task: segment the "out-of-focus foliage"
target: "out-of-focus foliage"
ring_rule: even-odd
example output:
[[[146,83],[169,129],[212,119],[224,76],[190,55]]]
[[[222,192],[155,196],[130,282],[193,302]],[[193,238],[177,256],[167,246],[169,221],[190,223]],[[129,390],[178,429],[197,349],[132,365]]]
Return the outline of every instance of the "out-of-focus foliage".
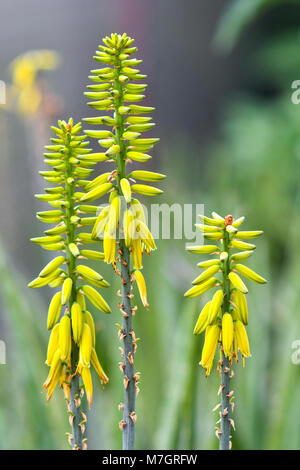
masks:
[[[14,59],[10,66],[12,78],[12,82],[7,91],[8,95],[6,104],[4,109],[15,110],[22,115],[33,115],[39,109],[43,95],[41,87],[37,80],[40,73],[46,71],[54,70],[60,65],[60,56],[56,51],[48,50],[32,50],[20,55]]]
[[[215,45],[220,51],[229,52],[235,45],[244,29],[262,13],[267,9],[272,7],[281,3],[294,3],[298,1],[296,0],[231,0],[227,6],[225,12],[222,14],[216,34],[215,39]]]

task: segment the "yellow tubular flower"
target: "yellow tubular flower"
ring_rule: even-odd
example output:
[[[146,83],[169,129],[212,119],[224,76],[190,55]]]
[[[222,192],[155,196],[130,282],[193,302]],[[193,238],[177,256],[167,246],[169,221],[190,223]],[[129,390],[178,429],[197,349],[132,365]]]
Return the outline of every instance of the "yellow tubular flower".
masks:
[[[233,322],[231,314],[227,313],[225,313],[222,318],[222,343],[225,356],[229,356],[232,354],[233,338]]]
[[[90,409],[92,403],[93,389],[91,374],[89,367],[83,366],[81,369],[81,374],[83,381],[86,393],[88,404]]]
[[[83,325],[81,338],[80,345],[80,352],[81,362],[83,366],[90,366],[91,355],[92,347],[92,336],[90,328],[88,324],[84,323]]]
[[[149,306],[147,298],[147,292],[145,280],[141,272],[142,271],[136,270],[134,272],[134,276],[136,283],[137,284],[141,300],[145,308],[148,309]]]
[[[56,352],[59,348],[59,324],[56,324],[51,333],[48,344],[47,355],[46,364],[51,367],[52,361]]]
[[[94,368],[98,375],[99,375],[100,379],[102,385],[107,384],[109,380],[102,367],[100,363],[96,352],[94,347],[92,348],[91,357],[91,361]]]
[[[59,343],[60,355],[61,361],[66,362],[70,361],[71,353],[71,322],[69,316],[65,315],[61,318],[59,325]]]
[[[95,330],[95,326],[93,318],[89,311],[85,311],[83,314],[83,321],[88,324],[89,327],[91,332],[92,339],[92,343],[93,347],[95,347],[96,339]]]
[[[234,333],[236,338],[237,344],[238,349],[240,350],[242,355],[246,357],[250,357],[250,351],[248,339],[245,327],[241,321],[237,320],[235,323]]]
[[[208,376],[211,370],[217,346],[220,336],[221,328],[217,325],[207,326],[204,346],[202,351],[201,364],[206,370],[206,375]]]
[[[53,297],[49,305],[47,323],[47,329],[50,330],[52,329],[54,325],[58,322],[60,315],[62,306],[61,301],[61,292],[57,292]]]
[[[74,341],[78,344],[80,340],[83,326],[83,318],[81,306],[76,302],[74,302],[71,309],[72,330],[73,334]]]
[[[208,302],[207,302],[201,311],[194,329],[193,335],[199,335],[205,330],[208,325],[209,314],[210,310],[211,301],[210,301]]]
[[[127,203],[130,203],[131,199],[131,187],[129,182],[127,178],[122,178],[120,182],[120,186],[122,191],[122,193]]]
[[[224,295],[222,290],[218,290],[214,295],[211,302],[210,306],[209,317],[209,324],[213,324],[217,318],[218,314],[223,302],[223,299]]]

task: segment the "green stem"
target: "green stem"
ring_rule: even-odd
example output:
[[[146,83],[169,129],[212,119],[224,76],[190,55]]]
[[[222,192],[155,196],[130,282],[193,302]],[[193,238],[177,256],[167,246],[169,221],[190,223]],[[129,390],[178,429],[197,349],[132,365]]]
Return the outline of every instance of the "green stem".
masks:
[[[74,205],[74,182],[69,182],[73,177],[73,166],[70,164],[69,159],[72,154],[72,150],[69,145],[70,143],[70,137],[68,134],[65,142],[68,153],[66,156],[66,172],[65,181],[66,199],[70,206],[66,208],[67,246],[66,250],[67,254],[68,273],[68,277],[72,279],[72,289],[69,301],[69,316],[71,313],[72,306],[76,299],[77,292],[76,287],[76,274],[75,276],[76,259],[69,249],[69,244],[75,242],[75,226],[71,222],[71,217],[75,214]],[[71,365],[70,396],[70,408],[72,419],[72,448],[83,450],[83,443],[84,433],[82,433],[80,425],[83,419],[81,412],[80,399],[80,394],[79,377],[76,372],[79,355],[79,348],[72,338]]]
[[[124,377],[124,398],[122,430],[123,430],[123,450],[133,450],[135,447],[135,402],[136,396],[134,358],[134,345],[133,341],[131,293],[130,258],[130,253],[128,249],[125,245],[124,239],[119,239],[122,287],[121,291],[122,299],[122,306],[123,320],[122,324],[123,348],[123,359],[124,365],[123,369]],[[114,100],[115,114],[116,123],[115,130],[115,139],[120,148],[120,152],[117,156],[116,161],[118,172],[117,179],[119,195],[122,196],[122,192],[120,186],[120,180],[126,176],[125,170],[126,146],[122,138],[124,130],[124,118],[118,111],[119,107],[123,105],[123,87],[119,80],[120,70],[120,60],[116,56],[115,68],[114,88],[118,93]]]
[[[219,441],[219,450],[230,450],[230,434],[231,426],[230,419],[231,413],[230,394],[230,363],[228,357],[226,357],[222,349],[221,372],[221,418],[220,425],[221,431]],[[223,272],[223,286],[224,300],[222,310],[222,316],[227,312],[229,312],[230,302],[230,283],[228,279],[228,276],[230,268],[229,245],[229,235],[225,229],[224,231],[224,252],[228,252],[228,258],[224,261]]]

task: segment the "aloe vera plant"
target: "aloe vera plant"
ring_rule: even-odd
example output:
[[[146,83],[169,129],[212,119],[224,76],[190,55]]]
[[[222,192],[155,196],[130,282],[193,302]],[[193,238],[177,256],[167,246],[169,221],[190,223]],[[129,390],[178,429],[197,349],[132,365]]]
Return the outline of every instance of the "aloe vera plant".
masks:
[[[147,153],[158,142],[158,138],[140,138],[143,132],[151,130],[154,125],[149,115],[155,108],[135,104],[146,97],[142,94],[148,85],[134,82],[147,78],[135,67],[143,61],[132,57],[138,50],[133,46],[134,40],[125,34],[113,34],[104,38],[93,59],[105,67],[92,70],[90,77],[91,82],[85,95],[92,101],[87,104],[97,111],[113,113],[84,119],[87,124],[105,126],[112,129],[86,130],[86,135],[96,139],[105,152],[92,154],[87,157],[94,161],[110,161],[114,166],[111,172],[100,175],[87,185],[89,192],[82,197],[82,202],[95,200],[109,193],[109,205],[102,209],[93,228],[92,239],[103,239],[104,259],[106,263],[111,264],[116,274],[121,277],[121,300],[119,305],[123,320],[119,328],[119,336],[123,343],[121,369],[123,376],[124,391],[123,418],[119,424],[120,428],[123,432],[123,449],[133,449],[135,444],[135,424],[136,420],[135,399],[138,392],[139,374],[135,373],[134,358],[137,346],[137,340],[133,328],[133,316],[136,310],[132,305],[132,284],[136,282],[144,306],[148,309],[148,304],[145,279],[142,274],[142,255],[156,249],[155,243],[147,225],[143,208],[139,200],[133,197],[133,193],[149,196],[161,195],[162,190],[150,185],[136,183],[136,180],[150,182],[162,180],[165,176],[151,171],[135,170],[127,172],[127,168],[134,162],[146,162],[152,158]]]
[[[206,239],[219,242],[219,246],[215,244],[189,247],[189,252],[201,254],[213,254],[218,257],[197,264],[204,271],[192,281],[193,287],[186,292],[184,296],[192,298],[200,295],[213,288],[218,287],[212,298],[202,309],[194,329],[194,334],[199,335],[205,331],[205,340],[200,364],[206,369],[206,376],[210,374],[218,344],[220,349],[220,358],[217,369],[221,377],[220,391],[221,401],[214,410],[220,410],[220,427],[217,423],[216,434],[219,440],[219,450],[227,450],[231,448],[230,433],[234,423],[232,416],[234,405],[234,395],[230,383],[234,375],[232,368],[232,360],[238,361],[238,351],[240,351],[244,366],[244,357],[250,357],[250,351],[248,339],[245,327],[248,323],[248,310],[246,296],[248,290],[239,274],[256,283],[263,284],[267,282],[265,279],[246,266],[239,263],[252,255],[256,245],[243,241],[256,238],[261,235],[263,231],[240,231],[239,228],[245,217],[235,219],[230,214],[223,218],[213,211],[212,218],[200,215],[203,224],[196,224],[197,228],[204,233]],[[221,274],[221,279],[214,276]],[[237,252],[231,250],[242,250]]]
[[[54,224],[54,227],[45,229],[44,236],[32,238],[31,241],[48,251],[57,251],[61,253],[49,262],[29,285],[32,289],[48,285],[52,288],[59,288],[52,298],[48,312],[47,327],[51,332],[48,347],[46,364],[50,367],[49,374],[43,386],[47,393],[47,401],[49,401],[57,384],[63,389],[68,408],[73,433],[68,436],[73,449],[84,449],[87,445],[85,430],[86,416],[81,407],[83,389],[80,380],[82,379],[86,393],[88,405],[92,404],[92,383],[90,364],[92,364],[100,378],[102,384],[108,383],[108,379],[101,366],[95,348],[95,328],[92,315],[87,311],[85,299],[89,300],[96,308],[105,313],[111,313],[110,308],[104,299],[94,287],[103,288],[110,286],[100,274],[84,264],[82,260],[95,259],[102,260],[104,255],[98,251],[81,249],[81,245],[92,242],[90,234],[82,230],[95,222],[97,206],[80,204],[87,182],[85,178],[93,172],[91,163],[87,158],[91,151],[85,136],[80,135],[81,123],[74,124],[72,118],[67,122],[58,121],[58,127],[51,127],[56,136],[51,139],[51,145],[46,146],[45,163],[51,167],[51,171],[39,171],[45,180],[56,186],[45,189],[45,193],[36,195],[37,199],[48,202],[53,209],[37,213],[37,218],[47,224]],[[86,214],[92,214],[92,216],[82,217]]]

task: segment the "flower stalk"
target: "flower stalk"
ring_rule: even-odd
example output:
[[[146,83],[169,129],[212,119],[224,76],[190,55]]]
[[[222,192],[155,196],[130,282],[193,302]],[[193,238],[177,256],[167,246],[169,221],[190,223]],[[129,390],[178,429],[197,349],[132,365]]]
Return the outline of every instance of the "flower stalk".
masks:
[[[135,445],[135,424],[136,420],[135,399],[138,392],[139,374],[135,372],[134,359],[137,347],[132,318],[136,310],[132,305],[132,283],[136,282],[143,305],[148,308],[146,284],[142,274],[142,256],[144,252],[148,254],[157,247],[147,226],[144,211],[140,202],[132,196],[136,193],[153,196],[163,193],[160,189],[144,184],[136,184],[136,180],[147,181],[161,181],[165,176],[155,172],[138,170],[126,173],[127,165],[135,162],[146,162],[152,158],[147,152],[158,142],[157,138],[140,138],[142,133],[151,129],[155,125],[151,121],[151,117],[138,115],[151,113],[154,108],[132,104],[145,99],[142,93],[148,85],[133,83],[147,78],[135,67],[143,61],[131,57],[138,50],[133,45],[134,40],[124,34],[113,34],[104,38],[103,43],[96,52],[94,59],[106,67],[92,70],[90,78],[93,84],[88,86],[88,91],[84,94],[93,101],[87,104],[97,110],[112,112],[114,114],[83,119],[87,123],[112,127],[111,131],[105,130],[85,130],[87,136],[99,139],[98,143],[107,151],[94,154],[99,161],[111,161],[115,166],[111,172],[100,175],[86,187],[91,190],[82,200],[96,199],[110,193],[108,207],[102,208],[93,229],[92,235],[94,239],[103,239],[104,260],[113,266],[115,273],[121,277],[121,301],[119,305],[123,320],[118,334],[123,344],[120,368],[123,374],[124,402],[119,406],[123,411],[123,420],[118,424],[123,433],[123,450],[133,450]]]
[[[39,200],[46,201],[55,209],[36,213],[41,222],[57,224],[44,232],[46,236],[30,239],[48,251],[58,250],[62,253],[47,264],[36,279],[30,283],[29,287],[35,288],[48,285],[52,288],[62,288],[53,297],[49,306],[47,324],[48,330],[52,330],[49,340],[46,363],[50,367],[49,374],[43,386],[47,393],[47,401],[49,401],[57,384],[64,390],[72,432],[68,437],[73,449],[87,449],[86,430],[86,416],[82,409],[81,402],[85,389],[88,405],[91,406],[93,393],[90,367],[91,363],[100,377],[101,384],[107,383],[108,379],[99,362],[95,348],[95,329],[93,316],[87,311],[85,297],[103,313],[111,313],[110,308],[101,295],[90,285],[80,285],[82,280],[102,289],[109,285],[100,274],[87,266],[79,263],[90,258],[103,259],[103,254],[90,250],[80,250],[81,245],[92,242],[91,235],[85,232],[77,233],[77,229],[93,224],[97,217],[81,217],[86,213],[96,214],[96,206],[83,206],[78,203],[85,192],[76,191],[77,187],[84,190],[87,183],[85,177],[93,172],[91,161],[85,162],[91,151],[84,136],[79,135],[81,123],[74,125],[71,118],[67,124],[64,120],[58,122],[59,128],[53,127],[56,137],[51,139],[52,145],[46,146],[45,161],[53,170],[40,172],[45,179],[57,187],[45,189],[45,194],[35,195]],[[83,386],[79,383],[82,378]]]
[[[206,369],[206,376],[210,374],[218,344],[220,351],[220,357],[217,368],[221,378],[221,384],[219,390],[221,401],[214,409],[220,411],[220,418],[216,427],[216,435],[219,440],[219,450],[227,450],[231,449],[231,428],[234,428],[234,422],[231,416],[234,408],[234,393],[231,389],[230,383],[234,374],[231,369],[233,359],[238,362],[238,351],[240,351],[244,366],[244,357],[250,357],[250,351],[248,339],[245,327],[248,323],[248,309],[245,295],[249,291],[239,275],[241,274],[248,279],[259,284],[263,284],[267,282],[264,278],[239,262],[246,259],[252,255],[255,245],[245,242],[244,239],[252,239],[261,235],[263,231],[240,231],[239,228],[245,217],[235,219],[230,214],[224,218],[213,212],[211,218],[201,215],[202,224],[195,225],[203,233],[205,238],[219,244],[199,246],[194,246],[187,248],[193,253],[218,255],[214,258],[197,264],[204,271],[192,281],[193,287],[185,293],[185,297],[198,297],[212,288],[217,288],[212,300],[206,303],[200,314],[194,329],[194,334],[199,335],[205,331],[205,338],[200,365]],[[221,274],[221,280],[214,276]],[[231,251],[237,249],[242,251],[236,252]]]

